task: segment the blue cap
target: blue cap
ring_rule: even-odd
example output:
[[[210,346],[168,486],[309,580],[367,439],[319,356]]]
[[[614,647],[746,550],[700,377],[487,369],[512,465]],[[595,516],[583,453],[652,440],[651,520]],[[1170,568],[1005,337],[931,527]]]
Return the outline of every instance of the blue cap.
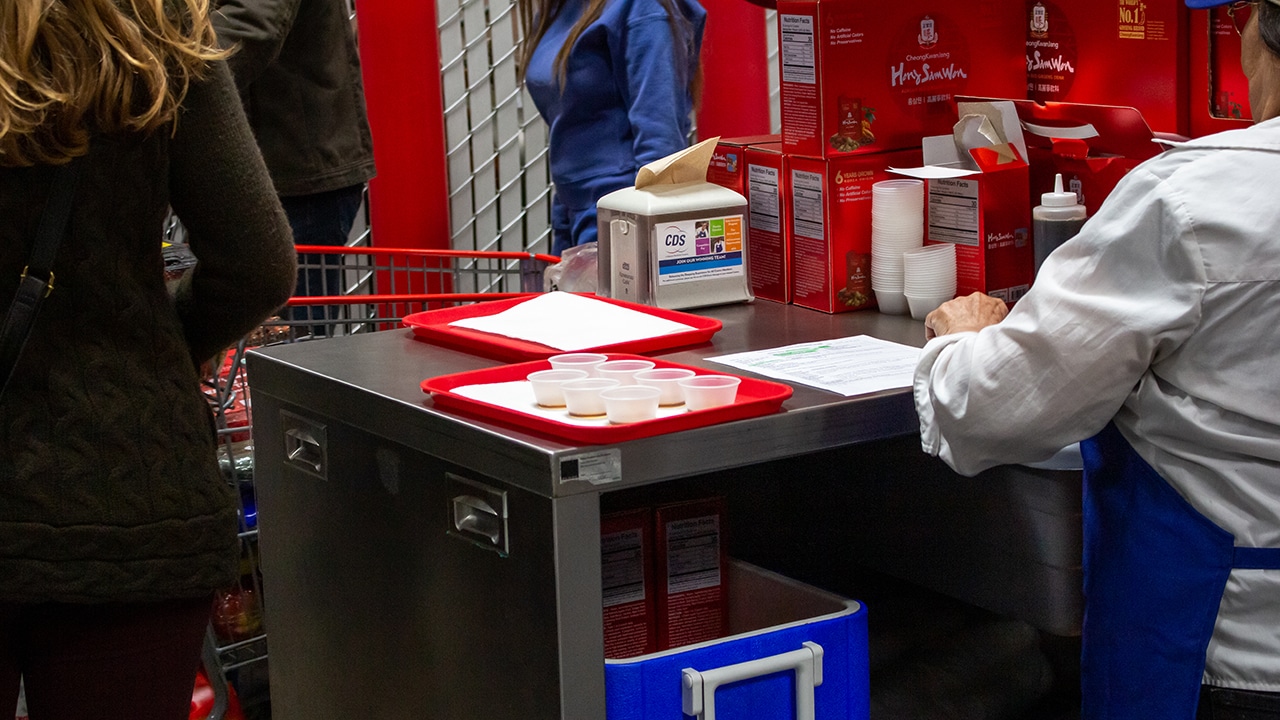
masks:
[[[1234,0],[1185,0],[1185,4],[1190,8],[1195,9],[1199,9],[1215,7],[1229,4]]]

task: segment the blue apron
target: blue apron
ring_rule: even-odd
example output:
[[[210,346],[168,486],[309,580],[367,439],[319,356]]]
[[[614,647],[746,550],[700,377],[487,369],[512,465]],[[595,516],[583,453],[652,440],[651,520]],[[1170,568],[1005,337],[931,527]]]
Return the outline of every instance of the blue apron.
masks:
[[[1135,452],[1112,423],[1097,436],[1080,444],[1084,463],[1084,579],[1085,611],[1082,630],[1082,720],[1192,720],[1196,714],[1207,649],[1229,573],[1234,569],[1280,569],[1280,548],[1235,548],[1233,536],[1199,513]]]

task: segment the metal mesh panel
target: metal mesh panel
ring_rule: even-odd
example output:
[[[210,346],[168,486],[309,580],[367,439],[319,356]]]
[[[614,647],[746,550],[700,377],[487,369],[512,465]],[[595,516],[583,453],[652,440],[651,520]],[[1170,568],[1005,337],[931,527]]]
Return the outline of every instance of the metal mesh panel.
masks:
[[[437,0],[449,183],[452,248],[461,250],[550,252],[550,214],[551,187],[547,151],[547,129],[526,90],[517,82],[515,56],[519,31],[514,2],[507,0]],[[769,95],[772,133],[780,130],[776,11],[765,12],[769,66]]]
[[[550,204],[551,190],[547,160],[547,129],[516,75],[516,45],[519,31],[514,2],[503,0],[438,0],[438,10],[450,199],[452,248],[464,250],[549,252],[550,246]]]

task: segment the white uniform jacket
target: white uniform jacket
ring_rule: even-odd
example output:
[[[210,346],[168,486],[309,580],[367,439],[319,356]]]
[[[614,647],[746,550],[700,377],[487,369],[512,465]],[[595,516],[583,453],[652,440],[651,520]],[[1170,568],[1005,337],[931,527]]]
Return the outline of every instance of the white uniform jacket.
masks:
[[[1179,145],[1131,171],[1080,233],[1047,258],[1032,288],[1000,325],[933,339],[926,345],[917,370],[914,388],[924,450],[941,457],[960,473],[973,474],[997,464],[1042,460],[1072,443],[1094,435],[1112,419],[1137,452],[1200,512],[1234,536],[1239,547],[1280,547],[1280,118],[1242,130],[1226,132]],[[1208,652],[1205,681],[1215,685],[1280,692],[1280,572],[1238,569],[1231,574]]]

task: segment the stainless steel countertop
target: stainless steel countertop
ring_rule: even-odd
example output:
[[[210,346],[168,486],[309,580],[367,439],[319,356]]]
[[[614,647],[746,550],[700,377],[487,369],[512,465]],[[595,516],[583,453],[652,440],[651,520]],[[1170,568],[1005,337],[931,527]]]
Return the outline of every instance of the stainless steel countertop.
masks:
[[[253,351],[248,360],[253,394],[267,394],[288,406],[303,407],[465,467],[551,497],[632,486],[748,465],[915,432],[919,429],[910,393],[906,388],[848,398],[808,386],[794,385],[794,395],[774,414],[606,446],[570,444],[436,408],[419,387],[422,379],[496,365],[501,362],[419,341],[406,329],[275,346]],[[916,346],[924,345],[924,324],[904,316],[890,316],[868,311],[833,315],[766,301],[695,310],[724,324],[709,343],[652,355],[688,365],[727,369],[704,359],[711,356],[856,335],[866,335]],[[620,465],[620,477],[603,485],[560,480],[563,461],[603,457]]]

